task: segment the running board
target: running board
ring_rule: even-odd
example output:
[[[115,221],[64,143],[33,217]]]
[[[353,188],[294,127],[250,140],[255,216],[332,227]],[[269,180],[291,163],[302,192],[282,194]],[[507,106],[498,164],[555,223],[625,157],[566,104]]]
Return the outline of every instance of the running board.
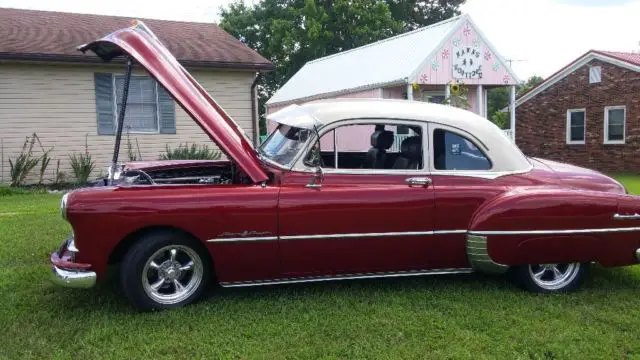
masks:
[[[379,273],[368,273],[350,274],[330,276],[307,277],[293,278],[285,278],[269,280],[250,281],[238,282],[220,282],[221,287],[239,287],[260,286],[284,284],[316,282],[328,281],[347,280],[385,278],[419,276],[435,275],[458,274],[465,274],[472,273],[474,270],[470,268],[449,268],[447,269],[424,270],[414,271],[391,272]]]

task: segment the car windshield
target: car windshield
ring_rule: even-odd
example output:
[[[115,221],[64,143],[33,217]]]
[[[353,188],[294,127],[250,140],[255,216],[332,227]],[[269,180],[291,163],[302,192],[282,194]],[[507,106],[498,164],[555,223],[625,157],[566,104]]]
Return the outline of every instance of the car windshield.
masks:
[[[293,161],[308,139],[312,132],[308,129],[298,128],[280,124],[264,143],[261,145],[260,150],[261,155],[270,160],[285,166],[289,166]]]

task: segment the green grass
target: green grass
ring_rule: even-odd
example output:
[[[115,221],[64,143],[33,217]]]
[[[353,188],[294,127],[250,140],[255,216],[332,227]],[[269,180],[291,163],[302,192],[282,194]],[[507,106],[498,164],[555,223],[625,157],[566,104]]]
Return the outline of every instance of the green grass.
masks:
[[[640,175],[626,174],[618,174],[613,176],[615,177],[615,178],[624,184],[627,189],[630,193],[636,194],[640,194]]]
[[[49,282],[48,256],[71,230],[58,214],[59,195],[39,194],[17,194],[0,198],[0,359],[43,358],[76,359],[161,359],[165,358],[202,359],[474,359],[609,359],[640,358],[640,267],[607,269],[595,266],[582,292],[557,296],[536,296],[517,289],[503,277],[472,275],[342,282],[240,289],[215,289],[201,302],[179,310],[151,313],[137,313],[131,309],[114,282],[102,283],[88,291],[59,288]],[[638,191],[639,177],[621,177],[630,190]]]

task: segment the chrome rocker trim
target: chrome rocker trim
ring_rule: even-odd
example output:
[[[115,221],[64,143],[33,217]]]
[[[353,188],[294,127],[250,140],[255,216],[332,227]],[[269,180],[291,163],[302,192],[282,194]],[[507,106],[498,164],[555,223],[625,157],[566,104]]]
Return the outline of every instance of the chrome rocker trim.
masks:
[[[236,282],[220,282],[221,287],[243,287],[260,286],[284,284],[317,282],[343,280],[371,279],[376,278],[387,278],[402,277],[451,274],[468,274],[473,272],[473,269],[465,268],[449,268],[445,269],[407,271],[380,273],[362,273],[328,276],[307,277],[293,278],[285,278],[269,280]]]
[[[69,270],[63,269],[53,265],[51,279],[54,284],[65,287],[74,288],[89,288],[95,285],[97,276],[95,272],[91,271],[79,271]]]
[[[496,263],[491,258],[488,253],[487,242],[487,236],[467,235],[466,250],[469,261],[474,270],[486,273],[501,274],[508,270],[508,266]]]
[[[426,231],[404,232],[365,233],[326,234],[298,235],[275,237],[277,236],[261,237],[244,237],[222,238],[216,238],[207,240],[207,242],[213,243],[224,242],[266,241],[283,240],[300,240],[323,239],[356,238],[389,237],[414,236],[427,236],[453,234],[463,234],[467,233],[467,230],[461,229],[459,230],[446,230]]]

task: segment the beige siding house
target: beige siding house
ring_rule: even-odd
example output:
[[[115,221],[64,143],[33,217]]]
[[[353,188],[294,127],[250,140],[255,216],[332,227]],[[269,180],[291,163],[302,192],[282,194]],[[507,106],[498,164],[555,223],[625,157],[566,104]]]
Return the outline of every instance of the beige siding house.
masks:
[[[0,23],[12,25],[21,31],[8,31],[0,29],[0,182],[9,183],[10,159],[15,159],[21,151],[25,139],[35,132],[45,149],[53,148],[50,154],[52,158],[45,179],[53,179],[58,158],[63,171],[69,173],[69,154],[85,151],[85,140],[96,165],[96,174],[110,164],[114,142],[115,116],[121,97],[121,77],[125,71],[123,63],[105,64],[98,61],[97,57],[74,52],[74,48],[63,42],[53,46],[48,42],[33,43],[34,38],[41,38],[52,30],[80,24],[70,36],[77,46],[129,24],[129,19],[101,16],[8,9],[0,9]],[[212,24],[183,23],[153,20],[143,20],[149,26],[204,87],[253,139],[256,127],[255,118],[252,114],[252,86],[257,72],[269,70],[272,64]],[[120,154],[120,160],[128,160],[128,141],[143,160],[156,160],[167,146],[173,147],[186,143],[215,145],[190,117],[166,95],[163,89],[139,67],[133,74]],[[46,17],[48,24],[47,29],[40,29],[42,21]],[[180,28],[184,39],[176,38],[176,28]],[[193,38],[200,39],[200,44],[193,44]],[[38,146],[34,152],[37,157],[41,152]],[[91,29],[92,24],[99,24],[99,29]]]

